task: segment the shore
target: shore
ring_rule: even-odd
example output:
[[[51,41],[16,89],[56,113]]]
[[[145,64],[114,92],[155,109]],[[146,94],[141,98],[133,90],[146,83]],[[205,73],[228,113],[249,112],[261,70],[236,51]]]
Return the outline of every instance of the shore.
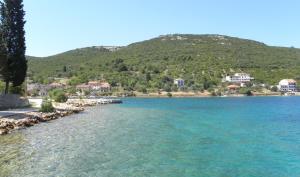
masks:
[[[66,103],[52,103],[56,111],[49,113],[44,113],[33,110],[29,108],[27,112],[25,108],[22,112],[14,111],[6,111],[12,113],[3,114],[3,117],[0,116],[0,135],[5,135],[13,131],[33,126],[37,124],[50,121],[68,116],[82,112],[85,110],[85,107],[90,107],[95,106],[99,104],[113,104],[119,100],[114,101],[110,99],[71,99]],[[36,108],[40,107],[42,102],[41,99],[30,99],[30,102],[33,103]]]
[[[198,98],[204,97],[202,98],[209,97],[243,97],[248,95],[242,94],[231,94],[220,96],[213,96],[210,92],[204,91],[206,92],[170,92],[152,93],[148,93],[146,94],[138,92],[134,92],[136,96],[136,97],[147,98],[163,98],[170,97],[169,93],[170,95],[171,93],[171,97],[179,98],[182,97],[200,97]],[[266,93],[254,92],[252,96],[282,96],[281,93],[277,92],[270,92]],[[293,96],[300,96],[300,92],[298,92]]]

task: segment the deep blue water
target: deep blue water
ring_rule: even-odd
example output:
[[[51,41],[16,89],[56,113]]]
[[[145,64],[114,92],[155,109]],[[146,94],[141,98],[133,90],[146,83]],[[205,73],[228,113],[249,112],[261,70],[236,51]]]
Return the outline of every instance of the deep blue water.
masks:
[[[43,124],[5,136],[0,137],[0,176],[113,176],[159,176],[163,177],[168,176],[189,177],[193,176],[208,177],[296,177],[300,176],[300,97],[245,97],[241,98],[205,98],[139,99],[125,99],[123,105],[113,105],[91,108],[84,113]]]

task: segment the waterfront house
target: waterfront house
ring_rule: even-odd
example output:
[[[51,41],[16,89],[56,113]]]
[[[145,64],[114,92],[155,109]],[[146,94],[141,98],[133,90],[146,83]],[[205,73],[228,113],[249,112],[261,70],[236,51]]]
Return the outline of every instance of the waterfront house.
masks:
[[[91,81],[89,82],[88,83],[88,84],[90,87],[92,91],[107,92],[109,92],[111,90],[111,86],[108,82],[100,81]]]
[[[110,92],[111,90],[111,85],[107,82],[101,82],[100,85],[100,92]]]
[[[88,85],[91,89],[91,90],[95,91],[99,91],[100,89],[100,87],[101,85],[99,81],[90,81],[89,80]]]
[[[254,78],[249,75],[251,74],[243,73],[235,73],[235,74],[230,76],[226,76],[223,80],[223,82],[238,83],[245,83],[249,82],[254,79]]]
[[[179,78],[174,80],[174,83],[177,87],[181,88],[185,86],[185,81],[183,79]]]
[[[81,84],[76,86],[76,90],[83,92],[86,91],[90,91],[90,89],[91,89],[89,85],[85,84]]]
[[[76,86],[76,90],[83,91],[81,92],[86,91],[101,92],[101,93],[108,92],[112,91],[111,90],[111,86],[108,82],[96,81],[91,81],[89,82],[87,83],[89,84],[84,84],[78,85]]]
[[[293,79],[284,79],[280,81],[278,87],[281,92],[296,92],[297,90],[297,84],[295,80]]]

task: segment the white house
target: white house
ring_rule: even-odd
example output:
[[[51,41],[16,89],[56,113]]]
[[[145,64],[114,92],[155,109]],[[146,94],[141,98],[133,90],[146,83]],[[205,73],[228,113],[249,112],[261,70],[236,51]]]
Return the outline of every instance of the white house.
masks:
[[[27,84],[27,94],[34,96],[46,96],[48,95],[48,91],[52,88],[50,86],[41,84],[33,83],[35,84]],[[36,94],[38,95],[35,95]]]
[[[295,80],[291,79],[284,79],[279,82],[279,86],[278,87],[281,92],[293,92],[297,91],[297,85]]]
[[[100,82],[98,81],[90,81],[89,83],[88,81],[88,86],[90,86],[91,90],[97,91],[100,90]]]
[[[174,80],[174,84],[181,88],[182,87],[186,86],[185,85],[185,81],[183,79],[179,78]]]
[[[108,82],[96,81],[91,81],[89,82],[87,83],[89,84],[85,84],[77,85],[76,88],[77,90],[86,91],[92,91],[103,92],[107,92],[111,91],[111,86]]]
[[[227,77],[223,80],[226,82],[237,83],[244,83],[249,82],[254,79],[254,78],[249,75],[251,74],[243,73],[237,73],[231,76],[225,76]]]
[[[100,87],[100,91],[103,92],[110,92],[111,90],[111,85],[107,82],[101,82]]]

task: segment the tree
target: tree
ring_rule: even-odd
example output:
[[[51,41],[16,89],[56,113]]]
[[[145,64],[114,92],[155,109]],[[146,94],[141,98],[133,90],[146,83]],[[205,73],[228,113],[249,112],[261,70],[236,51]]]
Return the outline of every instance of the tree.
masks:
[[[63,72],[67,72],[67,67],[65,66],[63,66]]]
[[[203,84],[203,88],[206,90],[210,88],[210,84],[206,77],[205,76]]]
[[[149,72],[147,72],[146,76],[146,80],[148,83],[151,79],[151,76]]]
[[[25,55],[26,48],[25,43],[25,29],[24,31],[25,19],[24,21],[25,12],[23,9],[23,0],[4,0],[4,3],[1,3],[1,28],[0,26],[1,32],[1,57],[0,55],[1,65],[0,72],[3,78],[3,80],[6,84],[5,92],[7,95],[8,91],[9,83],[13,83],[13,87],[21,86],[25,80],[26,76],[27,68],[27,61]]]
[[[8,87],[10,79],[10,73],[8,67],[9,69],[9,66],[7,58],[7,49],[5,41],[5,34],[7,34],[6,28],[4,28],[4,24],[3,26],[5,20],[4,18],[5,14],[4,3],[1,2],[0,7],[0,24],[1,22],[0,29],[0,75],[3,77],[1,78],[5,83],[5,92],[7,95],[8,91]]]

